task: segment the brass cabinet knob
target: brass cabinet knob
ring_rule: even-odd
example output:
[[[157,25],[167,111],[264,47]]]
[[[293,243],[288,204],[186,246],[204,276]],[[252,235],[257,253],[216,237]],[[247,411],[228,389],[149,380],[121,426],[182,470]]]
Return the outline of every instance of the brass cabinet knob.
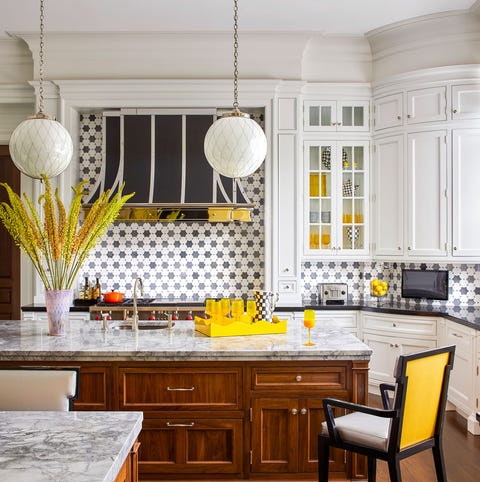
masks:
[[[292,416],[293,415],[297,415],[298,414],[298,410],[295,408],[294,407],[291,411]]]
[[[397,117],[397,120],[401,120],[401,116],[399,114]]]
[[[307,410],[306,408],[302,408],[300,412],[303,416],[304,415],[307,414]]]
[[[302,377],[301,375],[297,375],[295,378],[295,379],[297,382],[301,382],[302,381]]]

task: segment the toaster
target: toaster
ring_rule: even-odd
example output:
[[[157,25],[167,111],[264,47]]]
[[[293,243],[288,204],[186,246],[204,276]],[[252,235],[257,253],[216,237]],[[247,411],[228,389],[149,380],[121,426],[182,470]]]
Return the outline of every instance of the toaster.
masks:
[[[347,284],[341,283],[323,283],[318,285],[319,299],[319,304],[334,305],[343,305],[347,302],[348,294],[348,289]]]

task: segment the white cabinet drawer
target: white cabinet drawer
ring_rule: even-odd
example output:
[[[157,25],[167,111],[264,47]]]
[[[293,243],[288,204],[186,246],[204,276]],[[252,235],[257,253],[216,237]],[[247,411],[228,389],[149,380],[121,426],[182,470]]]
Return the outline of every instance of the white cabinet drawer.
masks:
[[[371,314],[363,313],[363,329],[378,332],[392,334],[407,335],[437,336],[437,322],[436,318],[416,316],[408,316],[381,314]]]
[[[319,312],[317,311],[315,316],[317,324],[322,327],[329,328],[357,328],[357,322],[356,313],[331,313]]]

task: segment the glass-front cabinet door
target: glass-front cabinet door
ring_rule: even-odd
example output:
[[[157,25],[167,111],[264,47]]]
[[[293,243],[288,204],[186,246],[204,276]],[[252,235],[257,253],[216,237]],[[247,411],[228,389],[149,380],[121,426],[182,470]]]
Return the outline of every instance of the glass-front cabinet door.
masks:
[[[369,101],[304,101],[304,131],[369,131]]]
[[[335,255],[364,254],[368,251],[368,142],[320,141],[307,141],[305,145],[306,195],[306,207],[305,226],[307,226],[305,239],[306,253],[311,254],[319,253]]]

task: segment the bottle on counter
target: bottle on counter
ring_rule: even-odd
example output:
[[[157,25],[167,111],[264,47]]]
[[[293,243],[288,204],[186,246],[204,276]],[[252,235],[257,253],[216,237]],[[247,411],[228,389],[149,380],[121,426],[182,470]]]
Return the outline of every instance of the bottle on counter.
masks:
[[[81,291],[80,292],[80,299],[82,299],[86,300],[90,299],[91,291],[91,286],[88,277],[85,277],[85,279],[83,287]]]
[[[101,288],[100,279],[97,275],[96,280],[96,282],[93,291],[93,297],[91,297],[95,300],[99,300],[101,295]]]
[[[172,320],[178,320],[179,314],[178,316],[178,311],[175,311],[172,316]]]
[[[186,316],[186,320],[193,320],[193,316],[192,311],[189,311]]]

